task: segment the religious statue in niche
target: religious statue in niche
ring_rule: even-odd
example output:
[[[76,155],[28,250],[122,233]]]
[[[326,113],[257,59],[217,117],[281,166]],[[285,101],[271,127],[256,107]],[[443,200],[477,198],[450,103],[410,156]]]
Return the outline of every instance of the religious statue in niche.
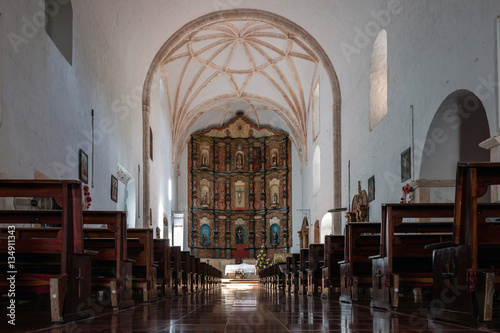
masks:
[[[278,151],[277,149],[273,149],[271,153],[271,166],[277,166],[278,164]]]
[[[202,245],[208,245],[210,242],[210,237],[209,239],[210,232],[210,228],[207,224],[203,224],[201,227],[201,241]]]
[[[271,235],[270,234],[271,239],[270,240],[273,245],[279,244],[279,225],[277,224],[273,224],[270,229]]]
[[[358,181],[358,194],[354,196],[352,203],[352,212],[354,216],[356,222],[368,222],[368,198],[367,194],[365,190],[361,190],[361,183],[362,182]]]
[[[244,232],[243,227],[239,226],[240,227],[237,227],[235,231],[236,235],[235,240],[235,244],[244,244]]]
[[[209,166],[208,155],[208,150],[206,149],[202,149],[201,152],[201,167],[207,167]]]
[[[201,205],[204,206],[208,206],[209,202],[209,190],[207,186],[202,186],[201,195]]]
[[[236,154],[236,169],[242,169],[243,167],[243,152],[239,151]]]
[[[279,187],[276,185],[272,185],[270,189],[271,197],[271,206],[275,206],[279,205],[280,200],[279,195]]]

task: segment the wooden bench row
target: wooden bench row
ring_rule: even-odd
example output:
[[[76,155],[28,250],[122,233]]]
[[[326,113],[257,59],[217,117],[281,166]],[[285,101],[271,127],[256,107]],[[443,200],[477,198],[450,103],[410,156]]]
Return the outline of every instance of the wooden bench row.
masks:
[[[4,226],[0,231],[0,264],[2,268],[0,279],[0,290],[7,295],[12,286],[7,278],[15,275],[16,294],[49,293],[51,305],[51,321],[62,322],[89,316],[93,312],[91,308],[92,294],[101,289],[114,310],[134,306],[133,293],[134,289],[138,290],[144,302],[156,301],[160,297],[169,297],[212,289],[217,286],[222,275],[220,271],[176,247],[171,247],[167,239],[153,239],[153,229],[127,229],[125,212],[81,211],[81,183],[76,181],[1,180],[0,185],[0,197],[43,197],[54,198],[61,210],[0,210],[0,221]],[[33,224],[39,225],[49,225],[52,227],[23,227]],[[95,228],[82,227],[95,224]]]
[[[434,291],[434,299],[429,303],[430,317],[474,326],[480,321],[492,321],[493,293],[500,288],[500,222],[500,203],[478,203],[478,199],[487,192],[488,186],[500,184],[500,163],[459,163],[457,167],[456,204],[383,204],[381,222],[357,223],[346,223],[345,236],[331,235],[325,237],[325,244],[313,244],[288,258],[286,262],[273,265],[261,272],[261,281],[269,288],[275,288],[298,294],[332,296],[333,288],[340,288],[340,301],[352,303],[360,299],[359,287],[371,288],[371,306],[390,310],[398,307],[402,288],[431,287]]]

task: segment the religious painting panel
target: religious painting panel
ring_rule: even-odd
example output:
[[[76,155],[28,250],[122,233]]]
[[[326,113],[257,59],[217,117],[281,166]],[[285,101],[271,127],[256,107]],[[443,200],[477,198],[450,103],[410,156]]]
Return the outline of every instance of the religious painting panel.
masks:
[[[411,178],[411,148],[407,149],[401,153],[401,182],[404,182]]]

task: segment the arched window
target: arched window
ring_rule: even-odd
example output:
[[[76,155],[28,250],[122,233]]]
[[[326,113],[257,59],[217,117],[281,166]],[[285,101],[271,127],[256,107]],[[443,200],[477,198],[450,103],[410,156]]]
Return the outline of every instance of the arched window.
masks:
[[[378,34],[373,46],[370,67],[370,96],[369,100],[370,106],[370,112],[369,127],[370,131],[384,118],[387,113],[387,32],[383,29]]]
[[[66,1],[66,3],[60,3],[63,1],[45,0],[45,9],[47,20],[45,28],[48,35],[65,58],[69,64],[72,64],[72,53],[73,31],[73,13],[71,1]]]

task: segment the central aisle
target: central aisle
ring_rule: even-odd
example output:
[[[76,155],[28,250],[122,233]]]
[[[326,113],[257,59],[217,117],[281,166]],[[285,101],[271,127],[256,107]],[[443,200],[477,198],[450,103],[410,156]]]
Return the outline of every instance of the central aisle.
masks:
[[[297,295],[287,297],[284,292],[274,293],[255,285],[225,285],[217,291],[205,295],[197,294],[140,306],[115,313],[106,313],[89,320],[80,321],[69,325],[52,327],[38,332],[163,332],[288,332],[403,332],[472,332],[471,328],[466,328],[434,322],[425,319],[392,312],[373,310],[366,306],[343,304],[336,301]]]

